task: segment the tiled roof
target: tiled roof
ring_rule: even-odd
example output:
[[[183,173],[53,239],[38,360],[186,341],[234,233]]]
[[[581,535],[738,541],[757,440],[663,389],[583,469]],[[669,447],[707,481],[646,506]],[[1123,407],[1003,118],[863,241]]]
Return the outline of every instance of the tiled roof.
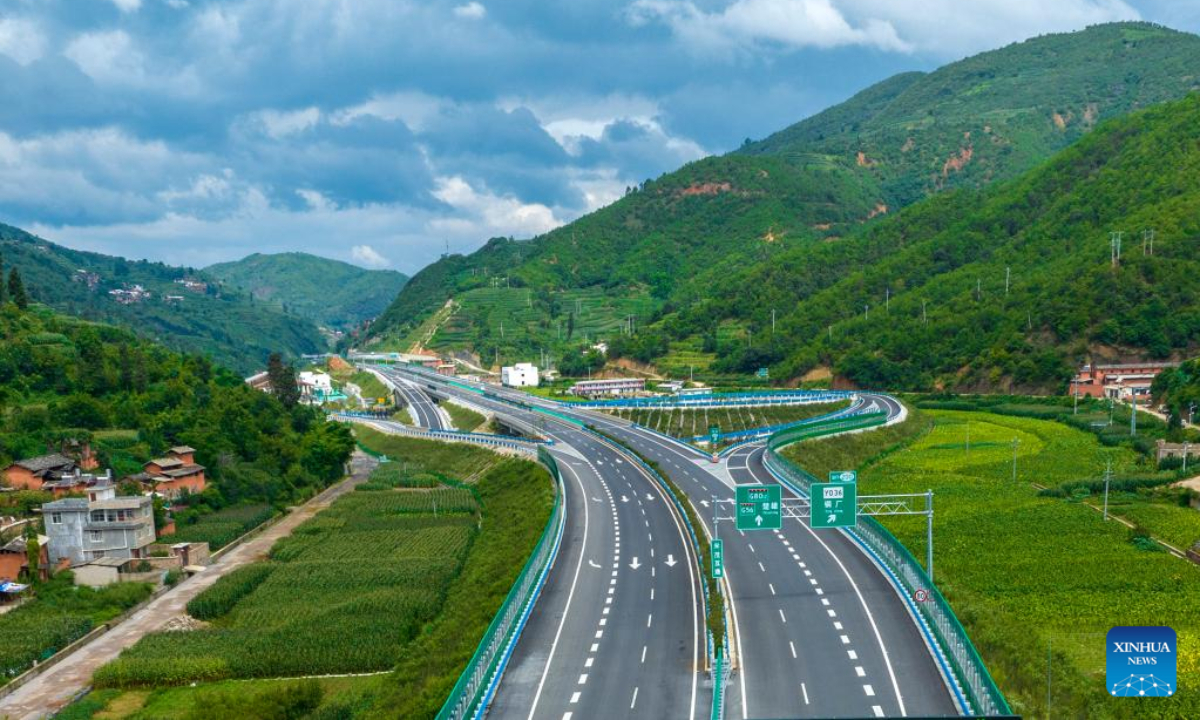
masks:
[[[184,445],[176,446],[169,449],[169,452],[177,454],[191,454],[197,452],[194,448]]]
[[[58,453],[54,453],[49,455],[39,456],[17,461],[15,464],[32,472],[42,472],[46,470],[70,466],[74,465],[74,461]]]

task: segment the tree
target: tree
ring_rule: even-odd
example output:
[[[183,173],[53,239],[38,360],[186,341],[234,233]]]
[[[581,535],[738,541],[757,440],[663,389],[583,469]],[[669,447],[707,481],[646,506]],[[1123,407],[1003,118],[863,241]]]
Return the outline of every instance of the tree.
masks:
[[[268,380],[273,393],[285,407],[291,408],[298,403],[300,396],[294,367],[289,364],[284,363],[279,353],[271,353],[268,360]]]
[[[36,583],[40,578],[40,564],[41,554],[39,541],[32,522],[27,524],[25,529],[26,549],[28,568],[28,578],[31,583]]]
[[[13,267],[10,271],[8,282],[8,295],[17,307],[23,310],[28,307],[28,297],[17,267]]]
[[[1,255],[0,258],[0,305],[6,302],[7,296],[6,289],[2,281],[3,277],[3,260]]]
[[[575,314],[573,311],[568,314],[567,331],[567,340],[569,341],[572,339],[575,327]]]

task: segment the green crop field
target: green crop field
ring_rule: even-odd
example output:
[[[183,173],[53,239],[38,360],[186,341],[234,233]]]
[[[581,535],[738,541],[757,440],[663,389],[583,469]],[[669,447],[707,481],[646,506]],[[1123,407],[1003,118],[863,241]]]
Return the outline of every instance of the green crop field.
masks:
[[[1039,495],[1032,482],[1050,486],[1101,476],[1108,460],[1119,474],[1135,470],[1139,457],[1127,448],[1102,446],[1093,435],[1054,422],[981,413],[924,411],[934,426],[926,434],[920,416],[907,434],[912,445],[886,453],[899,437],[868,439],[873,433],[814,441],[791,447],[786,453],[811,472],[858,465],[872,456],[884,456],[859,474],[864,493],[935,491],[935,555],[938,585],[960,616],[1016,713],[1029,717],[1046,717],[1048,657],[1052,675],[1051,700],[1054,717],[1131,717],[1136,708],[1108,697],[1104,689],[1104,643],[1106,630],[1115,625],[1171,625],[1179,634],[1179,694],[1170,699],[1136,706],[1138,717],[1200,717],[1200,606],[1200,569],[1189,562],[1132,542],[1128,528],[1078,503]],[[924,523],[920,519],[885,518],[885,524],[920,558],[924,550]],[[1012,482],[1012,440],[1017,439],[1018,482]],[[1146,516],[1145,523],[1153,531],[1163,518]],[[830,450],[851,441],[857,452]],[[1187,517],[1173,512],[1172,523]]]
[[[848,406],[848,400],[832,403],[780,406],[653,410],[644,409],[611,411],[612,414],[674,437],[685,439],[707,434],[710,425],[718,425],[723,433],[793,422],[833,412]]]
[[[194,516],[185,510],[177,514],[177,523],[176,532],[170,535],[162,536],[161,541],[166,543],[185,542],[207,542],[213,551],[221,548],[273,517],[276,511],[269,505],[261,503],[233,506],[205,515]]]
[[[433,707],[454,682],[544,527],[553,495],[546,473],[529,462],[509,459],[481,449],[390,436],[360,429],[360,440],[371,449],[403,460],[381,464],[359,491],[349,493],[274,545],[267,559],[226,575],[188,603],[187,612],[207,625],[193,631],[149,634],[95,674],[96,688],[158,688],[195,683],[235,689],[218,681],[236,678],[272,678],[383,671],[406,662],[417,643],[433,640],[433,646],[420,650],[421,665],[408,671],[399,686],[389,679],[379,686],[379,693],[400,692],[406,700]],[[128,694],[95,696],[109,705],[143,698]],[[475,478],[469,486],[449,476]],[[236,705],[247,698],[235,697],[228,701]]]

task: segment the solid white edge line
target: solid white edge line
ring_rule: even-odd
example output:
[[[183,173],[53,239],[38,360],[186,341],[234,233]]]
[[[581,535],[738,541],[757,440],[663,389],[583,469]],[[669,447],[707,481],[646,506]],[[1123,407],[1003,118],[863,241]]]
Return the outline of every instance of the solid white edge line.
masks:
[[[580,549],[580,555],[560,622],[551,645],[543,671],[538,683],[528,718],[532,720],[534,716],[564,626],[568,616],[586,552],[585,551],[588,540],[589,516],[587,497],[582,481],[578,473],[568,464],[563,465],[570,471],[584,496],[584,520],[583,545]],[[564,513],[568,510],[567,502],[566,483],[564,483]]]

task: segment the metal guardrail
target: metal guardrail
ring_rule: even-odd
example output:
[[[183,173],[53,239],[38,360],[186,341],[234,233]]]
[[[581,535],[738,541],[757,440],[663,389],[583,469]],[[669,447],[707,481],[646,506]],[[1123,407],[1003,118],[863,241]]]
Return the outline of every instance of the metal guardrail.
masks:
[[[388,430],[397,434],[426,439],[455,442],[463,442],[492,447],[502,447],[530,454],[534,454],[539,446],[553,445],[553,441],[513,436],[445,430],[435,430],[424,428],[416,428],[377,417],[344,412],[335,414],[337,418],[349,421],[360,421],[370,423],[389,423]]]
[[[1012,712],[967,634],[948,603],[910,552],[881,524],[872,517],[860,515],[856,529],[848,532],[887,569],[909,599],[920,589],[929,594],[929,601],[908,604],[925,622],[944,658],[948,661],[954,682],[965,694],[969,712],[990,716],[1009,716]],[[879,420],[855,426],[864,416],[853,416],[841,422],[815,428],[797,428],[777,433],[768,441],[765,462],[769,469],[802,494],[807,495],[811,483],[819,482],[816,478],[778,453],[778,449],[801,440],[881,424]]]
[[[846,417],[872,417],[879,416],[886,422],[887,412],[861,413],[846,414],[849,408],[841,411],[802,420],[719,434],[718,441],[734,440],[733,441],[769,436],[788,429],[803,427],[822,427]],[[702,441],[711,439],[711,435],[698,435],[689,439],[693,441]]]
[[[563,481],[556,461],[545,448],[538,447],[537,459],[549,470],[555,482],[555,501],[553,511],[534,550],[495,616],[437,716],[438,720],[462,720],[466,718],[481,718],[486,712],[515,645],[544,584],[546,576],[558,552],[564,526]]]
[[[706,395],[682,396],[656,396],[640,398],[624,398],[608,400],[597,400],[568,403],[572,407],[594,409],[620,408],[625,409],[673,409],[694,407],[760,406],[807,404],[830,402],[851,397],[857,393],[846,391],[773,391],[775,392],[717,393]]]

